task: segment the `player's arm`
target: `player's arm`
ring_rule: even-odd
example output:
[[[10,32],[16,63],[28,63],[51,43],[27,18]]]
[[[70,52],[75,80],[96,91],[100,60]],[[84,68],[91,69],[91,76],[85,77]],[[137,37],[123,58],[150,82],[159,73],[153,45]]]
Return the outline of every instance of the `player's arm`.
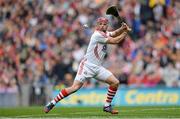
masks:
[[[123,42],[123,39],[127,36],[127,32],[129,31],[125,31],[123,32],[119,35],[115,37],[108,37],[106,43],[109,44],[119,44],[122,40]]]
[[[131,31],[131,29],[127,24],[123,22],[120,28],[116,29],[116,30],[111,32],[110,36],[112,37],[116,37],[123,33],[125,31]]]

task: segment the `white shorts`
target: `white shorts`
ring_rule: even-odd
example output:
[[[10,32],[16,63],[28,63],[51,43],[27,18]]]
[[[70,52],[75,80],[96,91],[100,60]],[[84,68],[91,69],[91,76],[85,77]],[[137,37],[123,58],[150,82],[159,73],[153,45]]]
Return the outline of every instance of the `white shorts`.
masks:
[[[87,80],[87,79],[94,78],[100,81],[105,81],[108,77],[112,75],[112,73],[108,70],[101,66],[100,66],[90,63],[85,59],[83,59],[80,64],[78,70],[77,74],[76,75],[75,80],[77,80],[83,83],[83,82]]]

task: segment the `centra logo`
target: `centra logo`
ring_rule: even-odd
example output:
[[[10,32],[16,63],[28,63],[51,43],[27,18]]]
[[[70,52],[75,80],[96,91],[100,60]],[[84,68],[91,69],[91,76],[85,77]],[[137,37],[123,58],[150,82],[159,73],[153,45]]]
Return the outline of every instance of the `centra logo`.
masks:
[[[131,90],[129,91],[128,91],[125,97],[125,99],[128,104],[133,104],[131,105],[136,104],[140,105],[151,104],[156,104],[160,105],[167,104],[165,105],[172,104],[177,104],[180,97],[179,97],[178,93],[174,92],[166,92],[161,90],[154,92],[138,92],[138,90]]]

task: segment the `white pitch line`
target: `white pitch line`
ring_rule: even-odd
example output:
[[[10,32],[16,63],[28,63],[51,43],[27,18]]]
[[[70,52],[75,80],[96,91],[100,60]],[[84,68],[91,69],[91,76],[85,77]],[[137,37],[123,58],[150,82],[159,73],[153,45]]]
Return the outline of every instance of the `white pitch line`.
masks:
[[[180,110],[180,108],[146,108],[148,109],[143,109],[129,110],[123,110],[119,112],[130,112],[143,111],[151,111],[156,110],[154,111],[159,110]]]
[[[31,115],[27,115],[15,116],[15,118],[21,118],[25,117],[23,118],[33,117],[31,118],[38,116],[44,116],[42,117],[45,118],[47,117],[44,117],[46,114],[32,115],[34,114]],[[58,114],[48,114],[48,116],[58,116]]]
[[[77,118],[68,118],[54,117],[42,117],[36,118],[38,117],[32,119],[43,119],[41,118],[50,119],[109,119],[111,118],[106,118],[102,117],[92,116],[93,117],[89,117]],[[121,119],[168,119],[173,117],[165,118],[158,118],[146,117],[142,118],[138,117],[121,117]],[[0,118],[1,119],[20,119],[18,118],[11,118],[4,117]],[[112,117],[112,119],[120,119],[117,117]],[[31,118],[33,117],[28,117],[26,118],[20,118],[23,119]],[[175,119],[180,119],[180,118],[172,118]]]
[[[59,117],[25,117],[21,118],[23,117],[16,118],[12,117],[12,118],[3,117],[1,118],[0,119],[71,119],[71,118],[67,118]],[[74,119],[82,119],[80,118],[73,118]]]
[[[69,118],[65,118],[59,117],[58,118],[59,114],[48,114],[48,116],[58,116],[56,117],[46,117],[45,114],[33,115],[34,114],[30,115],[24,115],[12,117],[13,118],[5,117],[0,117],[0,119],[2,118],[3,119],[10,119],[14,118],[12,119],[17,119],[22,118],[20,119],[27,118],[39,119],[43,118],[50,119],[48,118],[54,119],[52,118],[58,119],[56,118],[65,119],[71,119]],[[148,109],[144,109],[128,110],[120,110],[120,112],[138,112],[147,111],[151,111],[156,110],[154,111],[159,110],[180,110],[180,108],[146,108]],[[69,115],[80,114],[84,113],[87,114],[95,114],[95,112],[72,112],[74,113],[69,113]],[[83,117],[82,119],[91,119],[89,118],[93,119],[91,118],[95,119],[97,118],[98,119],[107,119],[103,117],[99,117],[93,116],[91,117]],[[149,119],[147,118],[151,119],[150,117],[146,117],[146,118],[140,118],[143,119]],[[72,118],[75,119],[80,119],[82,118]],[[157,118],[158,119],[163,119],[161,118]],[[180,118],[176,118],[176,119],[180,119]],[[116,117],[113,118],[116,119]],[[157,119],[155,118],[153,118],[153,119]],[[129,118],[131,117],[126,117]],[[171,118],[173,117],[168,117]],[[127,118],[122,118],[125,119]],[[39,117],[36,117],[37,116]]]
[[[120,110],[120,112],[136,112],[147,111],[151,111],[156,110],[154,111],[159,110],[180,110],[180,108],[150,108],[152,109],[149,108],[147,109],[143,109],[129,110]],[[68,114],[81,114],[83,113],[90,114],[96,113],[94,112],[75,112],[71,113]]]

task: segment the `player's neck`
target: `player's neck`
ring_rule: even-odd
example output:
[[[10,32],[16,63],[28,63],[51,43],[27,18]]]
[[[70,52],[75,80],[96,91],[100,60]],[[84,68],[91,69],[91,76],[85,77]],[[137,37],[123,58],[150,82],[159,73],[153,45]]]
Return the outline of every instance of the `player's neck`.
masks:
[[[106,33],[106,30],[102,30],[102,32]]]
[[[106,30],[101,30],[95,29],[100,32],[106,33]]]

